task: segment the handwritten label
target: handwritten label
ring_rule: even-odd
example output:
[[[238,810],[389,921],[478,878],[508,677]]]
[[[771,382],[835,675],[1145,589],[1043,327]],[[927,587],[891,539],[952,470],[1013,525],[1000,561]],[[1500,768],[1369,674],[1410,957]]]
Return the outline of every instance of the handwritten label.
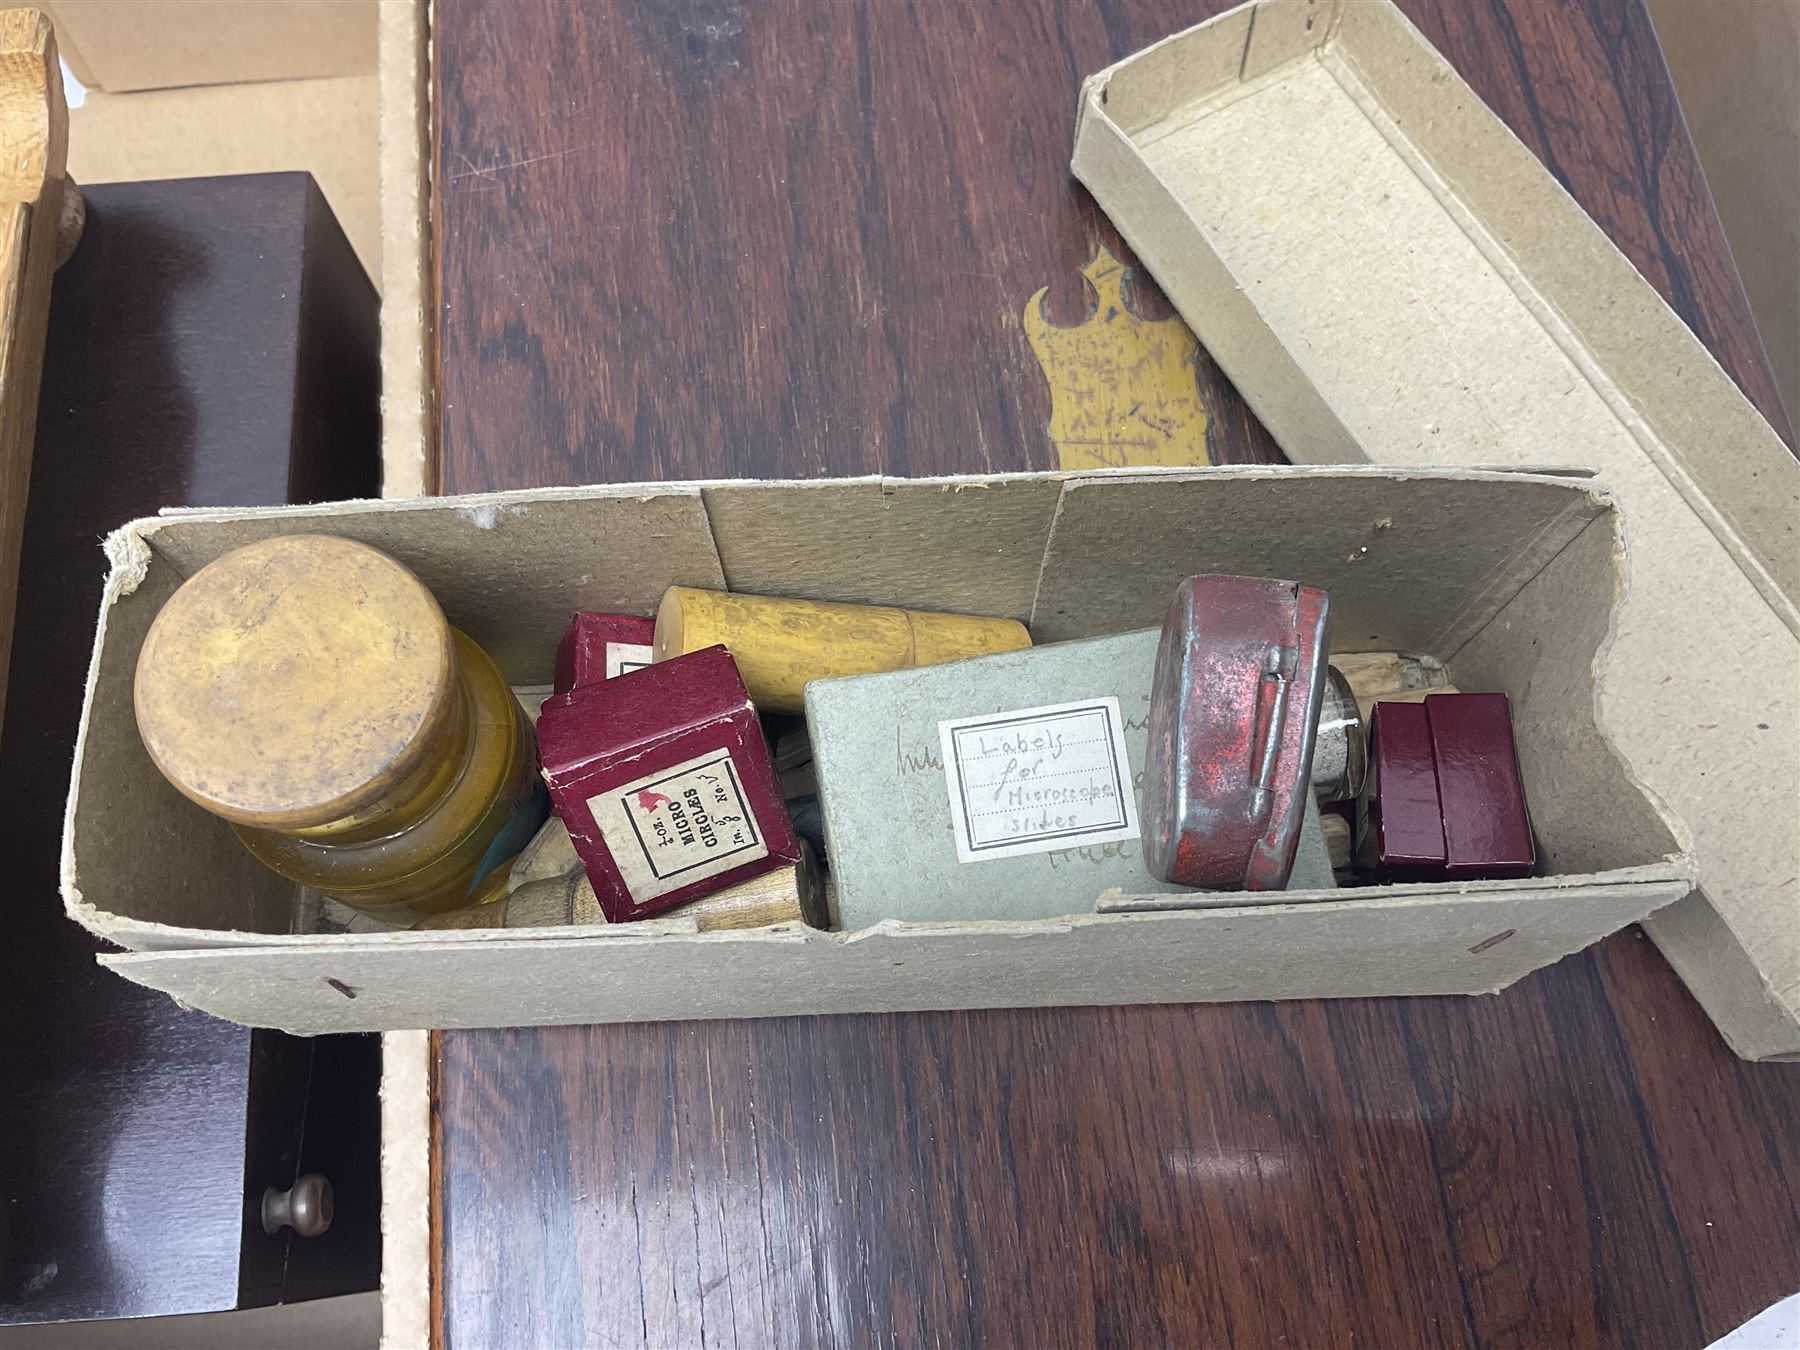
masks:
[[[904,748],[901,739],[901,730],[897,727],[895,731],[895,772],[900,777],[923,772],[942,772],[944,767],[935,750],[927,746],[919,747],[916,751]]]
[[[1063,851],[1139,837],[1139,828],[1118,698],[1106,698],[940,722],[939,727],[958,861],[967,863],[1040,852]]]
[[[650,645],[610,642],[605,645],[605,678],[610,679],[624,673],[644,668],[652,664],[653,649]]]
[[[607,848],[635,903],[641,903],[768,856],[768,847],[745,801],[738,773],[728,750],[720,749],[605,791],[587,801]]]

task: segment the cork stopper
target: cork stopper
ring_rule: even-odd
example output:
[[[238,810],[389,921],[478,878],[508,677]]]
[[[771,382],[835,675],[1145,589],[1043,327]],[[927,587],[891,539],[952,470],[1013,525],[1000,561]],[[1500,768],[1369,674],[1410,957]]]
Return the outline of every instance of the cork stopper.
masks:
[[[156,618],[140,652],[134,690],[138,726],[146,748],[161,772],[191,800],[230,821],[263,828],[292,830],[326,825],[377,801],[421,767],[455,711],[456,681],[451,632],[434,597],[406,566],[370,546],[333,536],[291,535],[244,546],[210,563],[182,585]]]

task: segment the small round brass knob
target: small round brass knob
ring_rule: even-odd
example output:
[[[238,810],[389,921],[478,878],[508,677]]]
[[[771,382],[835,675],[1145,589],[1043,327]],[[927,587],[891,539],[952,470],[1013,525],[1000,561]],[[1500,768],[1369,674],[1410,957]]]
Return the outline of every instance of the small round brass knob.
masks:
[[[331,1183],[322,1175],[313,1173],[299,1176],[291,1189],[283,1190],[271,1186],[265,1189],[261,1207],[262,1224],[266,1233],[273,1234],[290,1225],[301,1237],[315,1237],[327,1232],[333,1219],[334,1201]]]

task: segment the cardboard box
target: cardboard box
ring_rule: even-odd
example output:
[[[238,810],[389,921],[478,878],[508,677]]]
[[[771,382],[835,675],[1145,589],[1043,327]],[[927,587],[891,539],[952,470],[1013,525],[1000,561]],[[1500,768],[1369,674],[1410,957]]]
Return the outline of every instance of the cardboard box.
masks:
[[[381,326],[383,494],[390,498],[410,497],[436,490],[436,422],[431,370],[431,308],[426,301],[430,259],[430,41],[428,0],[389,0],[378,7],[379,185]],[[432,1037],[410,1029],[383,1035],[382,1206],[383,1255],[382,1336],[383,1350],[412,1350],[432,1343],[432,1272],[438,1264],[433,1245]]]
[[[1686,893],[1693,877],[1677,827],[1631,780],[1595,718],[1594,673],[1607,648],[1620,577],[1620,521],[1609,496],[1578,480],[1521,474],[1334,468],[1237,468],[1159,473],[1033,474],[988,478],[630,485],[260,510],[174,512],[115,532],[64,835],[63,893],[71,917],[130,951],[101,959],[119,973],[229,1020],[316,1032],[969,1007],[1485,992],[1497,989]],[[689,935],[514,930],[293,934],[294,887],[252,860],[227,827],[169,787],[141,748],[129,689],[147,625],[184,578],[229,549],[276,533],[326,531],[376,544],[410,565],[516,686],[545,683],[567,615],[581,609],[647,615],[672,583],[998,615],[1025,620],[1043,644],[1154,625],[1181,576],[1210,569],[1287,576],[1332,590],[1340,648],[1423,650],[1442,657],[1458,685],[1510,693],[1545,875],[1520,881],[1379,888],[1296,904],[1279,892],[1210,897],[1208,910],[1031,921],[882,924],[850,934],[794,927]],[[865,563],[850,574],[835,562],[854,551]]]
[[[328,79],[234,84],[117,94],[92,92],[70,112],[69,170],[83,184],[303,170],[313,174],[371,279],[378,281],[381,255],[377,206],[376,81],[372,74]]]
[[[433,491],[435,480],[435,422],[429,363],[431,310],[426,301],[430,259],[429,12],[424,0],[391,0],[379,6],[380,234],[384,397],[384,492],[392,498]],[[432,1123],[430,1037],[421,1031],[395,1031],[383,1037],[383,1344],[401,1347],[423,1346],[429,1342],[433,1258],[430,1220]],[[1638,897],[1584,924],[1588,932],[1622,922],[1687,884],[1668,880],[1668,868],[1656,863],[1644,877],[1660,894]],[[1630,809],[1626,829],[1636,841],[1629,851],[1653,857],[1670,848],[1670,828],[1658,813]],[[1406,931],[1413,917],[1404,906],[1364,916],[1363,935],[1379,943]],[[821,584],[831,571],[822,564],[804,579]],[[350,216],[327,180],[327,194],[345,219]],[[1003,571],[1007,585],[1026,585],[1012,570]],[[186,953],[206,960],[207,947],[193,946]],[[1487,950],[1503,953],[1516,939],[1508,939]],[[1567,944],[1585,940],[1584,932],[1567,934]],[[1678,875],[1686,865],[1678,856],[1670,865]],[[224,961],[241,954],[227,949],[219,954]],[[1603,646],[1604,634],[1582,639]],[[1320,949],[1319,960],[1331,961],[1335,954]],[[1498,924],[1484,938],[1505,932]],[[187,959],[180,948],[169,959]],[[79,125],[73,152],[80,152]]]
[[[1156,879],[1146,866],[1140,831],[1143,770],[1160,627],[911,669],[813,682],[806,689],[806,720],[813,743],[830,865],[833,926],[859,928],[888,917],[939,920],[977,915],[1018,920],[1090,912],[1104,892],[1183,892]],[[1331,890],[1335,884],[1309,789],[1289,891]],[[1019,714],[1053,708],[1049,720]]]
[[[71,105],[68,165],[71,176],[83,184],[298,170],[312,172],[366,269],[378,285],[381,262],[377,156],[377,0],[55,0],[45,5],[56,25],[60,49],[87,95]]]
[[[232,83],[289,81],[367,74],[375,53],[377,0],[153,0],[41,0],[56,25],[62,54],[84,87],[116,93]]]
[[[1756,1059],[1800,1056],[1800,924],[1795,923],[1800,856],[1800,609],[1800,465],[1700,343],[1554,179],[1388,0],[1262,0],[1168,39],[1091,78],[1082,89],[1073,167],[1279,442],[1295,461],[1594,466],[1625,505],[1631,532],[1631,592],[1602,691],[1605,720],[1638,773],[1693,828],[1705,889],[1645,925],[1739,1054]]]
[[[430,267],[430,44],[426,0],[393,0],[380,6],[378,35],[380,276],[382,341],[384,496],[407,497],[436,491],[436,409],[431,362],[431,309],[426,300]]]

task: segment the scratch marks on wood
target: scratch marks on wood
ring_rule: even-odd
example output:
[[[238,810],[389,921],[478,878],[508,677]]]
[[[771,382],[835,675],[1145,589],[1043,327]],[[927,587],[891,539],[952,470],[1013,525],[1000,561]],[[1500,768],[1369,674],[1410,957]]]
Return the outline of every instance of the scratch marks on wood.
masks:
[[[457,155],[467,167],[451,173],[446,180],[449,185],[470,180],[478,180],[486,186],[478,190],[490,190],[500,185],[500,175],[527,166],[561,159],[574,154],[579,147],[569,147],[561,150],[521,157],[491,165],[478,165],[465,155]]]

